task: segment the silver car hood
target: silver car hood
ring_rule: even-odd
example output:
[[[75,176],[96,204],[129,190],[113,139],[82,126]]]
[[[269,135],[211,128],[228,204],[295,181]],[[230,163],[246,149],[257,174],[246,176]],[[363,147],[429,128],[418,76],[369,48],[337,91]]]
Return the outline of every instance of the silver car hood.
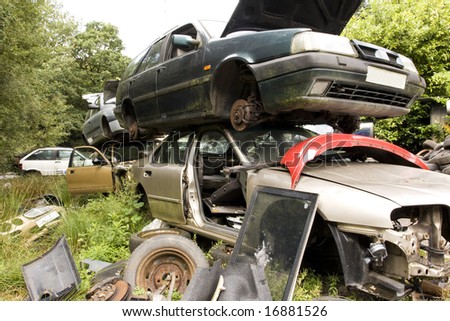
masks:
[[[340,34],[349,20],[361,4],[362,0],[317,0],[313,1],[297,0],[240,0],[233,13],[222,35],[224,37],[233,32],[247,30],[256,30],[254,31],[290,28],[310,28],[315,31],[336,34]]]
[[[345,165],[322,166],[313,168],[312,165],[305,169],[302,176],[313,177],[318,179],[335,183],[376,195],[396,203],[401,206],[443,204],[450,206],[450,176],[443,174],[426,170],[403,166],[375,163],[353,163]],[[302,178],[299,183],[302,184]]]

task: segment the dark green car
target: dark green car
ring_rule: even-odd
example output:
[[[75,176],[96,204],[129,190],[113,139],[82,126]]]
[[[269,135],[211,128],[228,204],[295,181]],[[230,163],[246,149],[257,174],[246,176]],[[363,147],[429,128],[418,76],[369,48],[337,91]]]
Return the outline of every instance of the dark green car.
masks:
[[[280,118],[299,123],[328,123],[344,132],[353,132],[358,116],[393,117],[407,114],[411,105],[424,91],[425,83],[418,73],[412,61],[403,55],[384,48],[339,36],[348,21],[360,5],[361,0],[282,0],[240,0],[229,22],[207,21],[198,21],[179,26],[158,38],[130,64],[123,74],[117,93],[115,113],[121,125],[129,130],[135,139],[145,133],[165,132],[187,126],[221,121],[230,122],[238,131],[274,118]]]

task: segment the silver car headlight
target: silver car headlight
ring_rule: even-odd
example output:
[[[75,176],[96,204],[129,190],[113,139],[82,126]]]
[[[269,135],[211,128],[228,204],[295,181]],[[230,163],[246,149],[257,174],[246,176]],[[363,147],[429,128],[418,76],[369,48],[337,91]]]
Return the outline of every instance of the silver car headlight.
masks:
[[[404,56],[400,54],[399,55],[398,59],[397,57],[397,62],[405,67],[403,68],[407,70],[408,70],[414,73],[418,74],[418,72],[412,60],[407,57]]]
[[[318,52],[325,52],[355,57],[359,56],[351,44],[349,39],[345,37],[329,34],[324,33],[312,32],[309,31],[296,34],[292,40],[291,49],[291,53],[294,54],[304,52],[309,52],[313,51]]]

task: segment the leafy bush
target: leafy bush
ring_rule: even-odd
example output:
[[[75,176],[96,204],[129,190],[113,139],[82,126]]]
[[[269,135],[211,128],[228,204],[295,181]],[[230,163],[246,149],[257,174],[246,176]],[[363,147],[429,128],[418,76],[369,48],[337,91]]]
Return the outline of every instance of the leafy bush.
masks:
[[[404,116],[376,121],[374,126],[375,136],[380,139],[388,141],[404,148],[414,153],[418,153],[422,148],[422,143],[429,138],[439,142],[443,141],[444,137],[448,134],[442,126],[434,124],[430,124],[430,108],[427,104],[417,103],[412,106],[410,113]]]

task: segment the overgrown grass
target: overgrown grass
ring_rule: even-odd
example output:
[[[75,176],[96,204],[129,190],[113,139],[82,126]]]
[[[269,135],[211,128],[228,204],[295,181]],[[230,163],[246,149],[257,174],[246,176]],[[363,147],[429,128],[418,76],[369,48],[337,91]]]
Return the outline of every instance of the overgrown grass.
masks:
[[[38,197],[44,194],[53,194],[64,202],[65,214],[58,225],[48,230],[46,235],[31,243],[27,237],[13,236],[6,236],[0,237],[0,300],[22,300],[27,299],[28,295],[21,268],[23,264],[30,262],[49,250],[62,235],[66,237],[74,259],[78,263],[85,259],[99,260],[109,262],[114,262],[126,259],[129,255],[129,235],[140,230],[146,222],[141,218],[145,216],[141,211],[142,203],[138,203],[138,198],[129,187],[125,187],[122,191],[108,196],[98,195],[72,197],[67,191],[67,187],[64,177],[36,177],[23,177],[1,182],[0,206],[1,220],[11,219],[21,213],[22,206],[29,199]],[[78,268],[83,281],[80,290],[74,299],[84,299],[84,295],[90,287],[89,282],[92,276],[79,264]]]
[[[60,233],[65,235],[72,250],[75,261],[80,262],[85,259],[98,260],[111,263],[127,259],[129,255],[129,240],[130,234],[140,230],[146,222],[142,218],[146,215],[140,211],[143,204],[138,202],[138,196],[132,192],[130,188],[127,188],[115,194],[90,200],[86,205],[79,208],[69,209],[69,212],[60,228]],[[83,281],[80,293],[82,296],[90,287],[89,281],[92,275],[86,270],[81,270]]]
[[[71,204],[72,198],[67,191],[65,178],[60,176],[52,176],[44,177],[37,175],[29,175],[27,176],[19,177],[10,179],[0,180],[0,217],[1,221],[17,216],[26,204],[27,200],[46,194],[52,194],[56,196],[66,204]]]

